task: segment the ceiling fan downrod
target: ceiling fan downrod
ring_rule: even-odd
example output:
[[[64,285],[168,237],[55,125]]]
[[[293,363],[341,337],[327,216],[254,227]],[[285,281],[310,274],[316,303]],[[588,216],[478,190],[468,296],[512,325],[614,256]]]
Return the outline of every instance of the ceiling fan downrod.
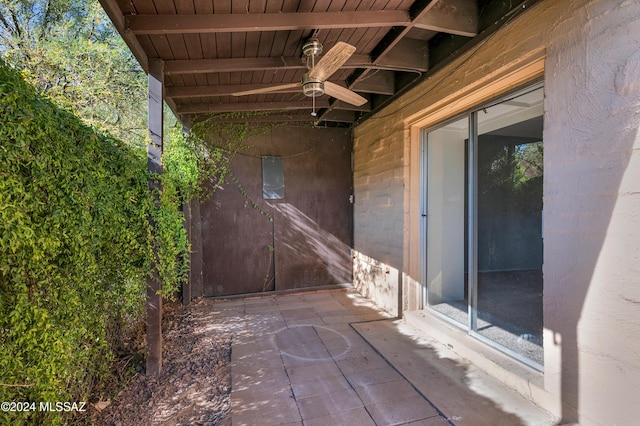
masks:
[[[317,114],[315,110],[315,97],[324,95],[324,83],[320,80],[311,78],[307,72],[303,77],[301,82],[304,95],[312,98],[312,110],[311,115],[315,117]],[[316,37],[312,37],[303,45],[302,50],[305,57],[307,57],[307,64],[310,58],[312,66],[308,69],[313,69],[315,66],[315,57],[322,53],[322,45]]]

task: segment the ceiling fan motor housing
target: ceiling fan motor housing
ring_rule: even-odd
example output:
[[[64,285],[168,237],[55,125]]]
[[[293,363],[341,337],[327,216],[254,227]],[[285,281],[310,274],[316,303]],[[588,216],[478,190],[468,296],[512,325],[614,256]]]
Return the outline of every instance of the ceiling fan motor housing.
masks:
[[[310,57],[315,56],[321,54],[323,50],[323,46],[317,38],[314,37],[305,42],[302,48],[303,56]]]
[[[302,79],[302,86],[304,95],[311,97],[321,96],[324,95],[324,82],[319,80],[310,78],[306,73]]]

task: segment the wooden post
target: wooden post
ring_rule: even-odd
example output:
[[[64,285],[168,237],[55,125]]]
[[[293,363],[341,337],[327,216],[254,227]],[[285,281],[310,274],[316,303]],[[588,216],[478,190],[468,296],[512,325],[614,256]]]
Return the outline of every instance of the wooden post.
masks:
[[[200,201],[196,199],[191,202],[191,227],[192,231],[191,240],[192,251],[190,276],[192,297],[196,298],[204,296],[203,281],[203,274],[202,229],[200,206]]]
[[[189,278],[186,283],[183,283],[182,288],[182,302],[184,306],[190,303],[192,299],[192,278],[191,280],[192,272],[193,255],[192,250],[189,253],[190,267],[189,274]],[[184,226],[187,232],[187,238],[191,245],[193,240],[192,219],[192,214],[190,206],[190,203],[184,203],[182,207],[183,214],[185,218]]]
[[[149,137],[148,152],[148,170],[152,173],[160,175],[162,171],[163,131],[163,61],[158,59],[149,59],[148,86],[148,133]],[[153,275],[147,280],[146,308],[147,312],[146,327],[147,338],[146,343],[146,374],[150,376],[159,376],[162,370],[162,329],[161,325],[162,313],[162,298],[158,293],[161,289],[161,284],[156,265],[152,265],[154,269]],[[150,177],[149,184],[151,189],[161,189],[161,184],[159,180]],[[154,222],[150,219],[152,228],[156,228]]]
[[[191,278],[193,269],[192,265],[193,263],[193,249],[192,247],[189,253],[189,263],[190,267],[189,272],[189,278],[186,283],[183,283],[182,288],[182,303],[185,305],[189,304],[193,298],[192,295],[192,288],[193,282]],[[193,224],[192,217],[193,215],[190,202],[185,202],[182,207],[182,209],[185,219],[184,225],[187,232],[187,238],[190,244],[193,245]],[[188,136],[191,125],[191,116],[187,115],[180,117],[183,125],[182,131],[184,136]]]

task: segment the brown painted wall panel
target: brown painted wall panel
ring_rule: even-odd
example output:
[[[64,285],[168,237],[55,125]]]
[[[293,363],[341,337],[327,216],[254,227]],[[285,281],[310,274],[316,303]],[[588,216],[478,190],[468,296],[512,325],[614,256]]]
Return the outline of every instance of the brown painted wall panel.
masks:
[[[242,195],[236,184],[230,181],[201,207],[205,296],[215,296],[330,285],[352,281],[352,268],[350,251],[351,241],[352,206],[348,200],[351,193],[351,130],[339,129],[283,126],[275,128],[249,142],[250,152],[234,157],[231,169],[246,192],[247,198]],[[284,180],[284,200],[262,200],[261,156],[279,156],[283,158]],[[259,209],[252,208],[251,201],[255,201]],[[273,218],[272,222],[261,210]]]

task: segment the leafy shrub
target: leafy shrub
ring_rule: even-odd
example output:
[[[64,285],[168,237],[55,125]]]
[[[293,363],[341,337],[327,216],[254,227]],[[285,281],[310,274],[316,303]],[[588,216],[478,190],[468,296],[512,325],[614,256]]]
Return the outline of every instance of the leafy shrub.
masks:
[[[166,294],[172,294],[186,275],[188,264],[185,260],[188,247],[175,192],[171,185],[162,193],[160,206],[154,206],[147,182],[146,155],[85,125],[71,113],[59,108],[24,82],[20,75],[0,61],[0,401],[33,402],[86,401],[94,385],[107,375],[113,352],[113,324],[121,324],[126,318],[140,318],[144,311],[146,281],[153,264],[157,264]],[[0,412],[0,424],[55,424],[67,422],[69,414],[53,412]],[[148,219],[150,215],[155,218],[156,230],[151,229]]]

